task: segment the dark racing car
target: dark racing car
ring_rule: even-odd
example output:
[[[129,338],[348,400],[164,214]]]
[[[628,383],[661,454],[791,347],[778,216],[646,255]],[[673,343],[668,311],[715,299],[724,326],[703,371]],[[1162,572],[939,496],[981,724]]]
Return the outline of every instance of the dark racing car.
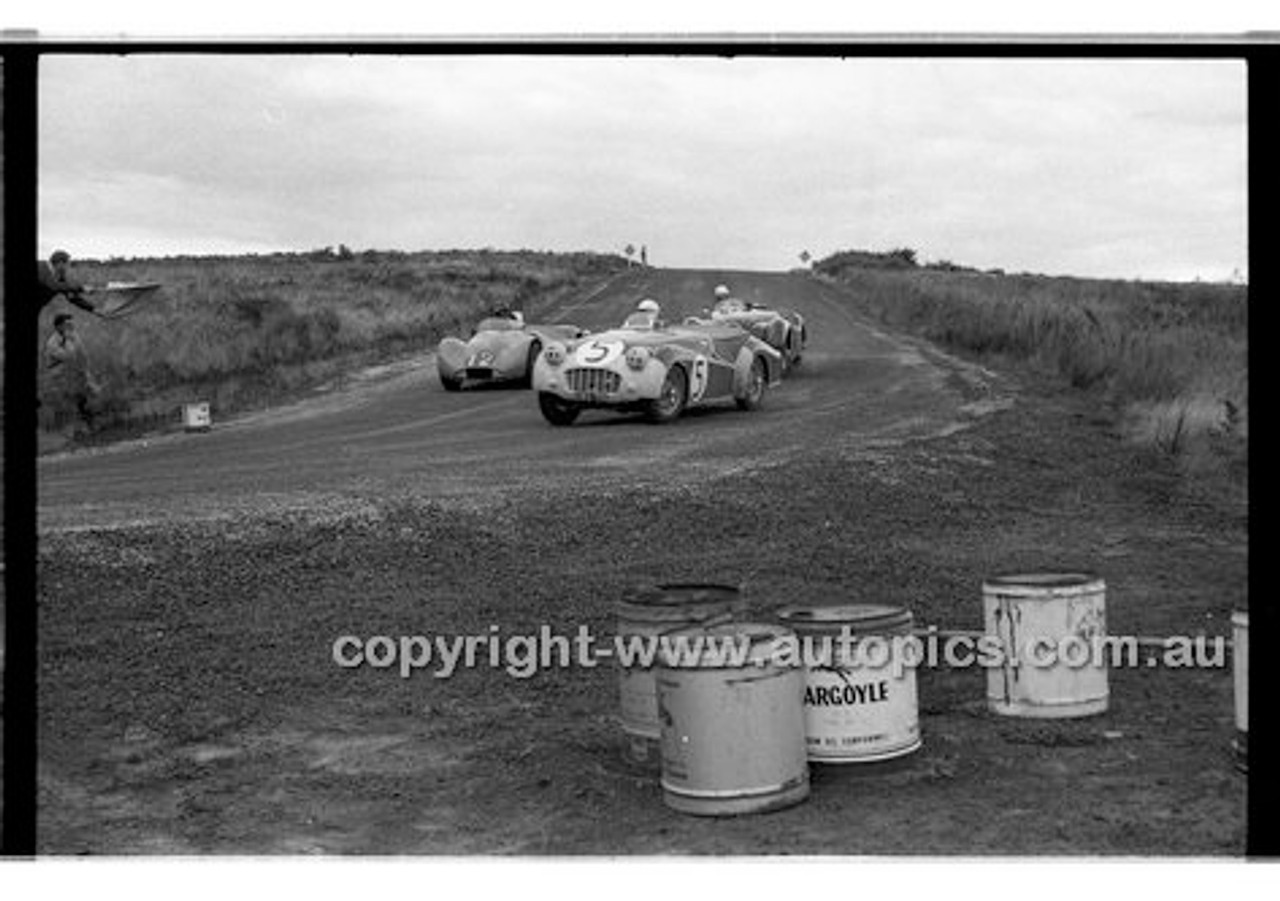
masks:
[[[800,365],[807,338],[807,334],[804,319],[798,312],[791,310],[780,310],[730,297],[723,297],[705,315],[713,321],[734,323],[743,327],[781,353],[787,370]]]

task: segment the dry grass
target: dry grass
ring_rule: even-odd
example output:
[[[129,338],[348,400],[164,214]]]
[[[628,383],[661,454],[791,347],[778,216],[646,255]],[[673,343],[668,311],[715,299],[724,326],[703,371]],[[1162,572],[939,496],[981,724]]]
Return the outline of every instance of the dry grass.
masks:
[[[262,256],[86,261],[75,263],[75,276],[87,283],[160,281],[164,290],[125,319],[106,321],[83,317],[82,334],[103,392],[98,401],[101,426],[125,425],[175,417],[180,404],[198,397],[211,400],[218,413],[243,408],[331,377],[346,363],[430,349],[446,334],[461,332],[499,304],[533,313],[566,293],[625,266],[623,258],[605,255],[483,251],[335,254],[324,252]],[[63,305],[54,303],[43,314],[41,336],[49,334],[52,316]]]
[[[980,357],[1012,359],[1060,377],[1075,388],[1094,391],[1122,412],[1130,436],[1180,457],[1194,470],[1223,466],[1241,479],[1247,474],[1248,394],[1248,294],[1244,286],[1217,284],[1175,284],[911,269],[860,268],[839,255],[817,263],[814,270],[845,285],[868,311],[887,324]]]

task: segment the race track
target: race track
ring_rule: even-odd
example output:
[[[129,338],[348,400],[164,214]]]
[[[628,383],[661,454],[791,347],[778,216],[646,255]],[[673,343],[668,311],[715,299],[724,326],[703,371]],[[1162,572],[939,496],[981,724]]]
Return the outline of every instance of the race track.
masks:
[[[1122,636],[1222,632],[1247,598],[1247,514],[1183,495],[1177,467],[1123,441],[1091,396],[1043,383],[1032,369],[991,372],[864,320],[847,290],[798,274],[632,269],[545,310],[526,309],[527,318],[610,329],[645,295],[660,300],[670,320],[701,311],[721,280],[745,298],[801,311],[811,334],[804,361],[751,413],[728,406],[691,413],[668,425],[592,410],[567,429],[545,423],[530,390],[443,391],[430,353],[361,373],[288,406],[234,418],[218,416],[210,433],[171,432],[109,447],[39,460],[39,852],[48,854],[847,855],[1236,855],[1245,852],[1245,777],[1235,769],[1230,668],[1129,666],[1112,672],[1110,710],[1094,718],[1037,720],[992,715],[980,666],[924,666],[919,675],[920,750],[884,765],[813,766],[809,801],[762,817],[689,817],[665,806],[658,767],[625,760],[615,666],[549,660],[523,676],[481,657],[453,672],[340,663],[332,650],[343,637],[431,636],[452,641],[587,632],[605,642],[619,628],[615,602],[635,585],[685,581],[738,585],[758,617],[791,603],[877,603],[909,608],[917,624],[968,630],[982,627],[982,580],[1000,571],[1096,571],[1107,580],[1107,630]]]
[[[744,299],[797,309],[807,320],[810,339],[803,366],[769,394],[762,410],[747,414],[732,407],[691,412],[675,424],[655,427],[640,417],[588,410],[572,428],[553,428],[543,420],[531,391],[504,389],[444,392],[430,355],[390,367],[336,391],[285,408],[218,423],[210,433],[171,433],[106,449],[41,458],[37,499],[41,530],[60,530],[303,509],[414,496],[478,503],[492,493],[539,490],[589,491],[593,483],[665,483],[776,463],[814,443],[888,443],[945,432],[990,406],[971,401],[990,397],[989,374],[880,332],[853,314],[837,290],[803,275],[637,268],[547,310],[528,310],[529,321],[570,322],[598,332],[618,325],[641,296],[658,298],[670,322],[708,307],[716,284],[724,280]]]

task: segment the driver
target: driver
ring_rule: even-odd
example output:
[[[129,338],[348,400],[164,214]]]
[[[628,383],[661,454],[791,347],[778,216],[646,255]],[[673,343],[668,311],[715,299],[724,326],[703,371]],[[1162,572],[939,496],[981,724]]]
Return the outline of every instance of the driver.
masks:
[[[651,298],[645,298],[638,303],[635,311],[627,317],[626,326],[634,328],[662,328],[662,323],[660,318],[661,310],[659,303]]]
[[[728,286],[721,284],[715,287],[714,291],[716,302],[712,312],[713,316],[717,314],[723,315],[743,312],[747,309],[747,305],[733,297]]]

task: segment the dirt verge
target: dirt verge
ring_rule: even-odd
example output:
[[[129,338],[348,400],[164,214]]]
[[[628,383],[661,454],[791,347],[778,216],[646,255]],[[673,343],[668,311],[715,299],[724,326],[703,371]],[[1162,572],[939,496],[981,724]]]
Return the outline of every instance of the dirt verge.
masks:
[[[590,493],[559,482],[467,509],[416,499],[388,500],[334,517],[283,514],[147,527],[45,534],[40,549],[40,849],[46,853],[986,854],[1242,855],[1245,841],[1245,780],[1232,761],[1233,705],[1230,668],[1114,670],[1110,712],[1085,720],[1026,723],[986,712],[980,670],[921,672],[922,751],[890,766],[858,771],[816,769],[811,800],[778,814],[720,820],[693,819],[665,809],[654,773],[622,763],[615,676],[608,667],[552,669],[523,680],[483,666],[446,678],[335,666],[330,652],[338,635],[534,634],[543,623],[568,636],[580,625],[612,635],[611,602],[637,582],[691,580],[741,583],[760,614],[788,601],[829,599],[904,604],[923,622],[954,628],[981,628],[981,579],[997,572],[1030,568],[1088,569],[1107,579],[1109,630],[1116,635],[1230,634],[1230,611],[1247,605],[1247,512],[1238,499],[1191,489],[1168,459],[1124,443],[1111,419],[1087,399],[1029,378],[1018,400],[955,432],[893,445],[814,444],[774,466],[737,470],[663,490],[617,482]]]

